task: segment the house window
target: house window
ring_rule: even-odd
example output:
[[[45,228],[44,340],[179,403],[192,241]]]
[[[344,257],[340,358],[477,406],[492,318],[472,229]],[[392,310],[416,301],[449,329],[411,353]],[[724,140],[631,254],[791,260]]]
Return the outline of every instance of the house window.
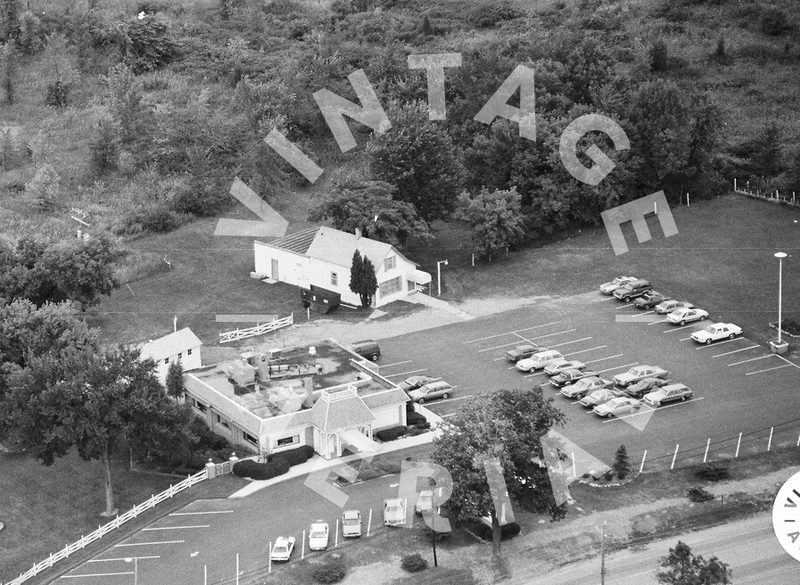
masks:
[[[193,398],[192,403],[192,404],[195,408],[201,412],[205,413],[207,409],[206,405],[194,399]]]
[[[282,438],[277,440],[276,447],[282,447],[299,443],[300,439],[299,435],[294,435],[296,436]]]
[[[243,432],[243,438],[248,442],[254,445],[257,445],[258,443],[257,439],[253,436],[247,433]]]
[[[193,355],[192,354],[192,349],[188,349],[187,352],[187,356]]]
[[[331,285],[334,286],[338,286],[338,274],[335,272],[331,272]]]
[[[396,266],[396,256],[390,256],[385,259],[384,263],[384,267],[386,271],[393,270]]]
[[[179,362],[182,358],[182,353],[179,353],[178,356],[178,357]]]
[[[230,426],[228,422],[225,420],[221,418],[219,414],[216,414],[215,417],[217,423],[229,430],[230,430]]]
[[[166,359],[165,357],[164,364],[166,364],[164,365],[169,364],[169,357],[167,357]]]
[[[383,282],[379,285],[381,297],[384,298],[392,294],[402,291],[402,277],[399,276],[397,277]]]

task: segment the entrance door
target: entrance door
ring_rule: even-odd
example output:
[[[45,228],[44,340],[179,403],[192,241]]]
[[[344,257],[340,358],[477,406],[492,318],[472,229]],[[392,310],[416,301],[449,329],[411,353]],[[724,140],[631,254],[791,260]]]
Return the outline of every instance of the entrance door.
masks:
[[[276,259],[271,259],[271,278],[276,281],[279,280],[278,260]]]

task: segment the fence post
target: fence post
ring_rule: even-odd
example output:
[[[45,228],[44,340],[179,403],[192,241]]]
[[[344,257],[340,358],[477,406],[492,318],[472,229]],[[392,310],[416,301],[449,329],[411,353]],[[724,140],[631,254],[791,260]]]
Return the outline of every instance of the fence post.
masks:
[[[574,478],[577,478],[576,465],[574,450],[571,454],[573,475]]]
[[[734,191],[738,190],[737,189],[737,180],[738,179],[734,178]]]
[[[773,436],[774,427],[771,427],[768,443],[768,446],[767,451],[770,451],[771,447],[772,440]]]
[[[640,465],[639,472],[641,474],[644,466],[647,453],[647,450],[645,450],[643,454],[643,457]]]
[[[674,469],[674,467],[676,460],[678,452],[679,446],[679,444],[676,444],[676,446],[671,465],[670,470]]]
[[[710,438],[708,438],[704,456],[703,461],[703,463],[706,463],[710,445]]]
[[[741,431],[739,434],[736,451],[735,456],[735,458],[738,458],[738,453],[739,455],[741,441],[742,435]],[[800,436],[799,439],[800,441]]]

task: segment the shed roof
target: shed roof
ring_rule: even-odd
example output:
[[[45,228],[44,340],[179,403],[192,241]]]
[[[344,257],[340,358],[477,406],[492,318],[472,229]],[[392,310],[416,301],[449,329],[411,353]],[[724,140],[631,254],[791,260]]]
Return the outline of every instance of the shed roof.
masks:
[[[184,352],[188,349],[200,346],[202,343],[198,337],[187,327],[178,331],[141,345],[140,350],[140,354],[143,359],[150,358],[157,361],[176,354]]]
[[[268,242],[269,245],[296,253],[306,255],[314,239],[319,228],[317,227],[311,227],[276,239]]]

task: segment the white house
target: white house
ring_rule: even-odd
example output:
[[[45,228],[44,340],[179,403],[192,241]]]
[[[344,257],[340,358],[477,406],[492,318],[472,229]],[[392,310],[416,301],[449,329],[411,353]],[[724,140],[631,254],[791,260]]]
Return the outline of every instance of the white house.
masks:
[[[201,347],[202,343],[189,328],[184,328],[175,332],[144,344],[140,345],[140,354],[142,359],[151,358],[156,364],[156,371],[161,383],[165,382],[170,363],[180,362],[184,371],[201,368]]]
[[[362,237],[358,230],[353,234],[324,226],[309,228],[268,242],[254,241],[255,272],[266,277],[307,289],[312,285],[340,293],[342,302],[356,305],[360,304],[360,297],[349,289],[350,275],[353,254],[357,250],[375,265],[378,288],[373,303],[373,307],[379,307],[400,299],[430,283],[431,274],[417,269],[417,264],[407,259],[390,244]]]

